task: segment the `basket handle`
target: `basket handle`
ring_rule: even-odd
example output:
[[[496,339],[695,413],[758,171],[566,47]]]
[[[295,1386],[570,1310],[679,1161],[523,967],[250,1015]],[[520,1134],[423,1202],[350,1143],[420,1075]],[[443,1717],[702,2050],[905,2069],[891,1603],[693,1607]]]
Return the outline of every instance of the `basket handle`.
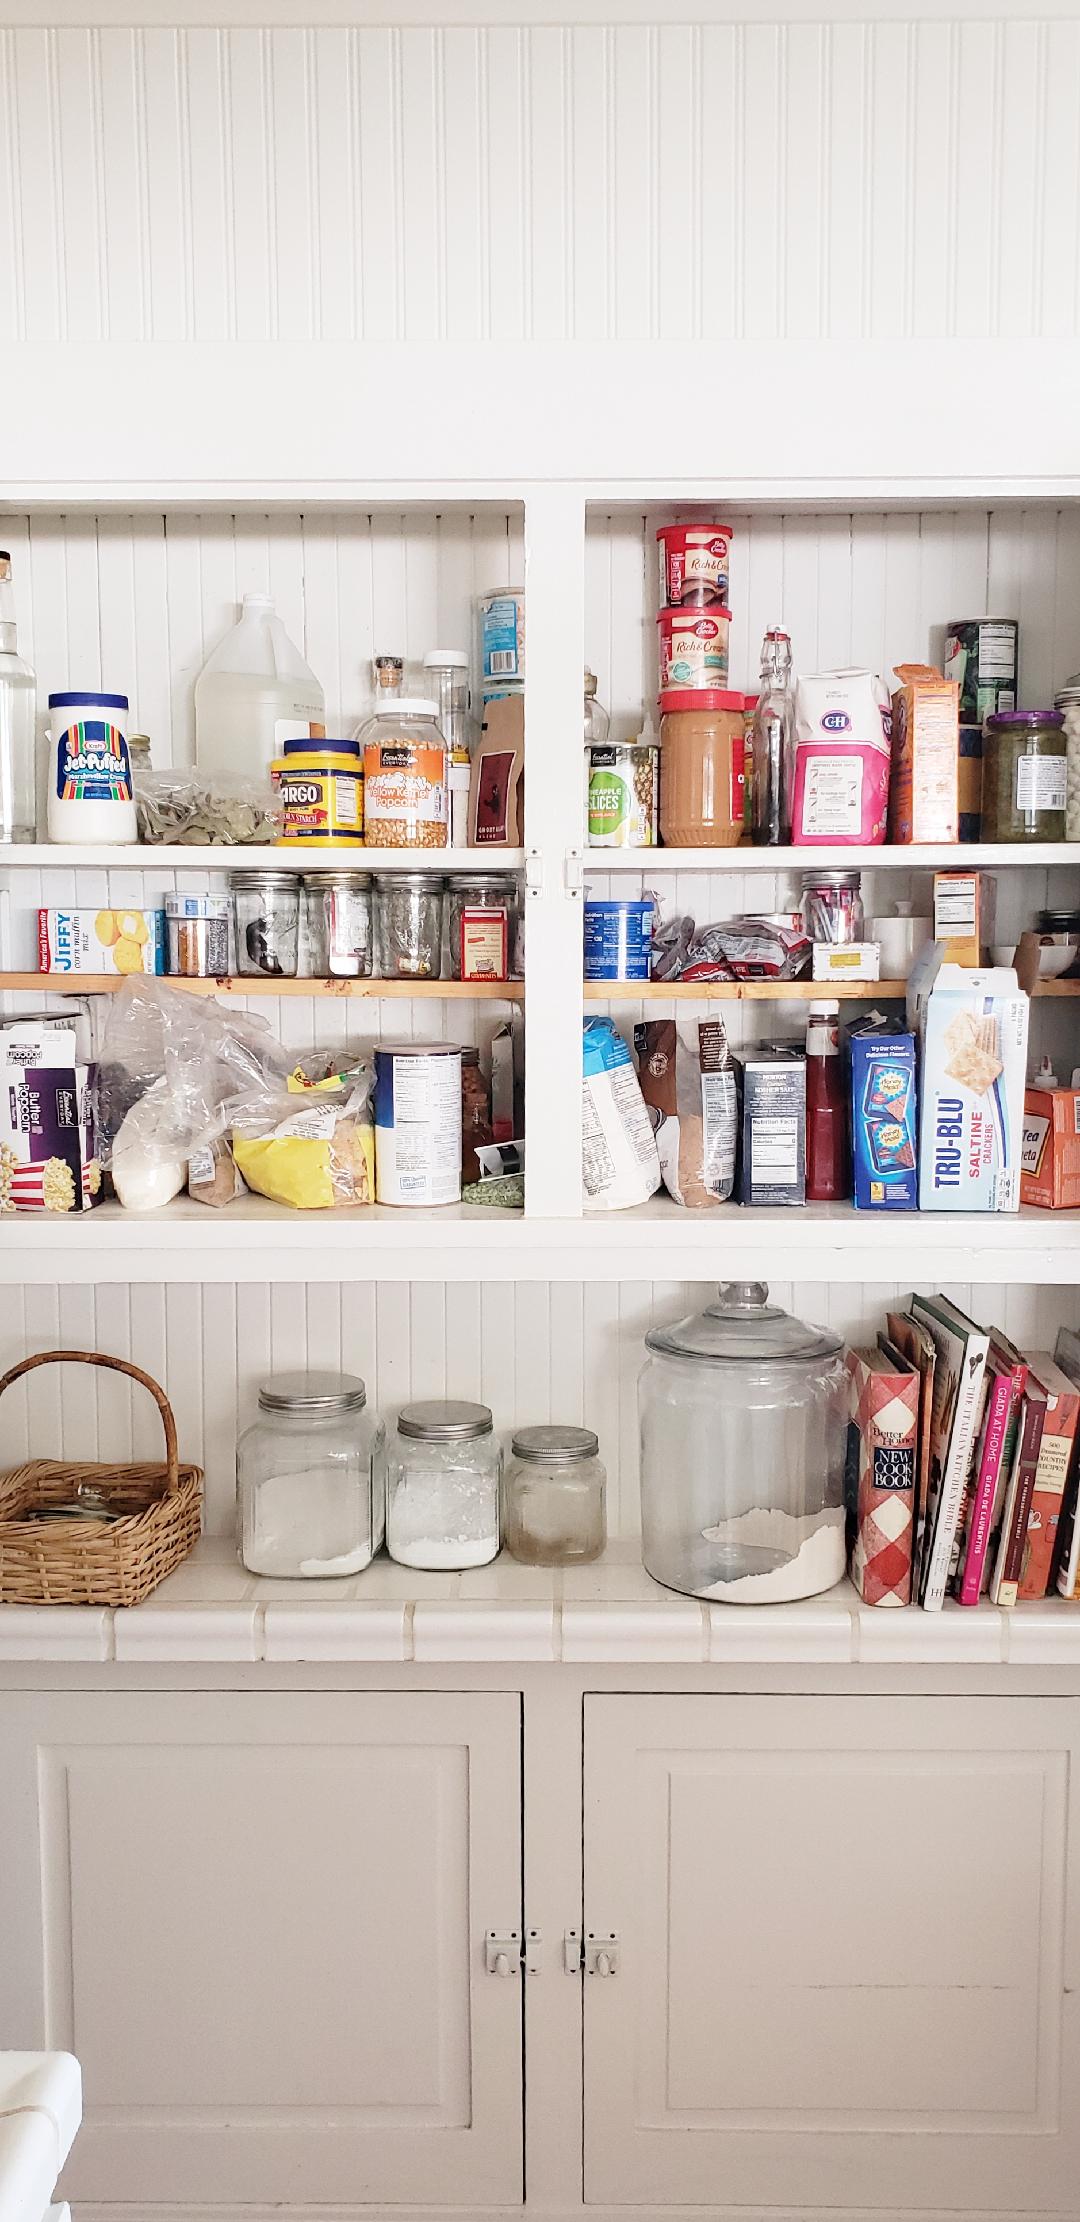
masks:
[[[0,1377],[0,1395],[17,1380],[42,1365],[60,1362],[80,1362],[125,1374],[145,1388],[157,1404],[162,1420],[165,1441],[166,1495],[177,1494],[180,1485],[176,1424],[171,1406],[163,1390],[152,1377],[131,1363],[101,1352],[65,1351],[48,1351],[27,1357],[12,1367]]]

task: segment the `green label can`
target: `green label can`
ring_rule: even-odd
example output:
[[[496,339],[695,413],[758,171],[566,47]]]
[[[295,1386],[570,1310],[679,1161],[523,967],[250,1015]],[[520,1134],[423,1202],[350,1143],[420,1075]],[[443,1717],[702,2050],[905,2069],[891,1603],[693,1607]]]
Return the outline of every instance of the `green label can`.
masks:
[[[981,726],[988,716],[1015,710],[1017,698],[1018,624],[1015,620],[987,618],[953,621],[947,629],[944,676],[959,685],[959,724]]]
[[[640,848],[656,846],[657,837],[659,784],[659,748],[652,743],[609,743],[591,746],[588,752],[587,803],[588,836],[590,847]]]

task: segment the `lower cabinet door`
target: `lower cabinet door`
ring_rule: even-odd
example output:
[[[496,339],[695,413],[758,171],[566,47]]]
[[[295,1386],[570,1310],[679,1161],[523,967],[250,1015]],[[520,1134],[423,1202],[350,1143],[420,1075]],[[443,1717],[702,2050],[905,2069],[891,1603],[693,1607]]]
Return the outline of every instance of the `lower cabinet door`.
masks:
[[[83,2064],[86,2114],[62,2188],[69,2199],[114,2205],[431,2203],[471,2208],[522,2198],[521,1982],[484,1974],[483,1932],[521,1926],[520,1713],[516,1695],[382,1693],[358,1695],[63,1695],[4,1699],[0,1727],[0,2047],[72,2049]]]
[[[920,2211],[1076,2215],[1080,2208],[1079,1895],[1076,1790],[1080,1708],[1068,1699],[595,1697],[586,1700],[585,1930],[620,1936],[615,1973],[585,1976],[585,2165],[588,2202],[701,2206],[720,2217],[749,2208],[901,2215]]]

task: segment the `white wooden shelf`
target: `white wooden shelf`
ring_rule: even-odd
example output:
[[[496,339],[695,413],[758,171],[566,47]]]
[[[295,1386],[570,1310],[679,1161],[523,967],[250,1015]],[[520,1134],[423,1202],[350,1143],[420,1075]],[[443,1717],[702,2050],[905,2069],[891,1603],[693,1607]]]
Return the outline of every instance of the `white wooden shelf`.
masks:
[[[376,872],[394,869],[429,869],[435,872],[465,872],[474,869],[516,871],[524,864],[524,849],[507,847],[412,849],[327,847],[323,844],[216,846],[135,844],[116,846],[69,845],[44,842],[25,844],[0,844],[0,872],[11,869],[147,872],[192,870],[229,872],[253,869],[295,870],[304,873],[334,868]]]
[[[218,1211],[185,1199],[145,1216],[108,1203],[80,1216],[17,1216],[0,1219],[0,1282],[90,1284],[142,1282],[229,1283],[305,1282],[718,1280],[733,1277],[854,1283],[878,1280],[886,1261],[890,1279],[922,1286],[939,1279],[947,1282],[1080,1284],[1080,1212],[1021,1211],[1018,1215],[860,1213],[848,1204],[746,1209],[733,1204],[695,1213],[660,1197],[634,1210],[579,1218],[540,1219],[487,1207],[455,1205],[429,1212],[381,1206],[302,1213],[252,1196]]]
[[[1004,844],[898,845],[815,847],[756,847],[750,844],[727,848],[585,849],[584,873],[633,873],[646,878],[655,873],[788,872],[806,873],[818,869],[896,870],[1001,868],[1010,866],[1071,867],[1080,871],[1080,843],[1031,843]]]

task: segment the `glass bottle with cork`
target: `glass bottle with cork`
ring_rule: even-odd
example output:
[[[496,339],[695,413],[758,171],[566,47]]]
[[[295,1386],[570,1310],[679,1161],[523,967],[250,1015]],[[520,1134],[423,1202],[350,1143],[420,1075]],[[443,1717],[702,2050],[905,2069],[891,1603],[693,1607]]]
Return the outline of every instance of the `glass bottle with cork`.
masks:
[[[792,686],[792,652],[790,636],[778,627],[766,632],[762,648],[760,689],[754,718],[751,749],[752,839],[755,845],[777,846],[789,844],[791,837],[791,796],[794,737],[794,702]]]

